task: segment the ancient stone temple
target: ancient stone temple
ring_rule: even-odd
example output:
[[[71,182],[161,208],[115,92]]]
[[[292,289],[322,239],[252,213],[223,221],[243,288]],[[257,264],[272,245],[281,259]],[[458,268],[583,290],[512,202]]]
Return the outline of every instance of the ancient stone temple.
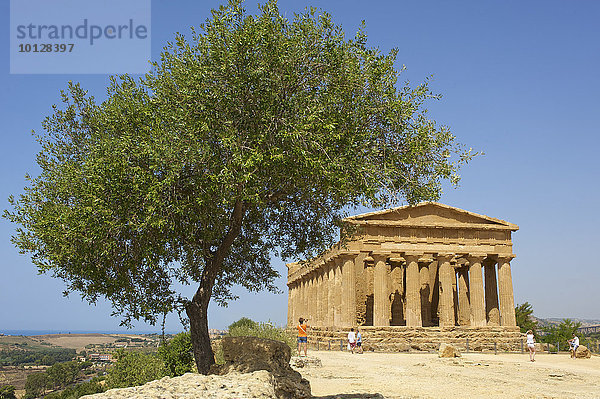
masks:
[[[339,243],[316,259],[288,264],[288,325],[293,326],[299,317],[309,318],[314,339],[333,337],[352,326],[362,326],[381,338],[378,342],[394,342],[393,337],[400,337],[414,347],[409,337],[427,336],[424,342],[446,341],[471,336],[473,344],[493,339],[510,347],[515,345],[519,337],[515,319],[511,269],[511,261],[515,256],[512,250],[511,232],[519,230],[515,224],[438,203],[422,203],[415,206],[407,206],[349,217],[344,222],[357,226],[359,233],[351,240],[343,245]]]

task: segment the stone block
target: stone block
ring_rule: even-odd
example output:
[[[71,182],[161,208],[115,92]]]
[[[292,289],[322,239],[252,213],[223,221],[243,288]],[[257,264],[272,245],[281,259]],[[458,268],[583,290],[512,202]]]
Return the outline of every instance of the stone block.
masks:
[[[312,397],[309,382],[290,366],[291,350],[287,344],[278,341],[253,337],[224,337],[222,341],[223,353],[226,364],[221,367],[220,374],[226,374],[232,371],[246,373],[262,370],[270,371],[274,378],[274,387],[276,396],[280,399],[307,399]]]
[[[578,358],[589,358],[591,357],[591,353],[587,347],[583,345],[580,345],[577,349],[575,353],[575,357]]]
[[[451,345],[444,343],[442,343],[438,351],[438,356],[441,358],[448,358],[461,357],[461,353],[458,350],[458,349]]]

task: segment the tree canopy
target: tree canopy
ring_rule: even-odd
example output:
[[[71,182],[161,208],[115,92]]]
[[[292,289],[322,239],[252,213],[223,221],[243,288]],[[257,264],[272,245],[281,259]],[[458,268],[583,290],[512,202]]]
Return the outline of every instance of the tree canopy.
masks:
[[[10,199],[13,208],[4,215],[19,226],[12,241],[24,252],[29,253],[41,273],[50,272],[67,283],[68,291],[78,291],[90,303],[106,296],[127,325],[138,318],[154,323],[159,316],[180,307],[188,315],[198,370],[205,373],[213,362],[205,313],[211,298],[222,304],[234,298],[229,289],[235,283],[251,290],[277,290],[273,282],[279,273],[269,264],[272,254],[284,258],[311,257],[335,242],[345,212],[357,206],[380,207],[440,198],[442,181],[457,182],[459,165],[473,157],[458,144],[449,129],[428,118],[424,102],[436,98],[425,82],[413,88],[398,83],[401,70],[395,68],[397,49],[387,54],[368,46],[364,26],[349,40],[329,14],[311,8],[289,20],[280,15],[276,1],[267,1],[256,15],[247,15],[239,0],[233,0],[220,8],[188,38],[178,34],[166,47],[150,73],[137,80],[129,76],[112,77],[106,100],[99,103],[78,84],[71,83],[62,95],[62,102],[43,123],[43,132],[36,135],[42,147],[37,159],[42,173],[29,179],[23,195]],[[184,298],[173,289],[173,281],[199,285],[194,298]]]
[[[556,324],[551,324],[543,328],[544,335],[541,338],[542,342],[553,344],[558,344],[559,347],[567,348],[569,344],[566,342],[572,338],[572,337],[577,331],[581,326],[581,322],[576,322],[568,318],[562,319],[560,323]]]
[[[537,334],[538,323],[533,316],[533,310],[532,305],[527,302],[516,306],[515,308],[516,322],[519,327],[521,332],[524,333],[530,330]]]

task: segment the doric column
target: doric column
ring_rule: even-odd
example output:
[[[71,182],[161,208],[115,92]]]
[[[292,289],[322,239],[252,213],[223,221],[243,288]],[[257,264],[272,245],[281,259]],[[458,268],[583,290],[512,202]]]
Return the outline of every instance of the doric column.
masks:
[[[328,298],[327,319],[327,326],[334,327],[335,299],[335,260],[329,260],[327,264],[328,270],[328,290],[327,294]]]
[[[322,270],[320,267],[316,270],[315,283],[316,281],[315,288],[315,299],[316,305],[315,318],[314,325],[319,326],[323,325],[322,321],[323,317],[322,318],[322,313],[324,309],[323,305],[322,292],[322,285],[323,279],[322,274]]]
[[[306,276],[302,276],[301,278],[300,276],[299,286],[300,298],[298,301],[298,314],[296,318],[296,320],[302,317],[306,319],[308,316],[307,308],[306,303]]]
[[[304,292],[303,278],[300,276],[297,281],[298,291],[297,295],[296,308],[296,313],[295,311],[296,316],[294,322],[295,323],[297,322],[299,317],[303,317],[305,313]]]
[[[468,257],[469,265],[469,282],[470,296],[471,318],[471,325],[474,327],[482,327],[486,326],[486,317],[485,304],[484,289],[482,273],[482,262],[485,256],[476,254]]]
[[[432,262],[432,259],[426,259],[420,267],[419,271],[420,277],[420,290],[421,304],[422,326],[432,326],[431,305],[430,297],[431,293],[432,285],[430,281],[430,274],[429,267]]]
[[[342,289],[341,259],[338,256],[334,261],[335,276],[334,279],[335,283],[334,302],[334,326],[338,327],[342,326]]]
[[[459,311],[458,300],[457,275],[457,264],[451,262],[451,266],[453,270],[452,281],[453,286],[452,287],[453,309],[453,313],[455,318],[454,323],[455,321],[455,326],[458,322]]]
[[[306,279],[305,284],[305,295],[304,300],[305,304],[304,317],[306,319],[312,319],[311,308],[311,299],[310,295],[311,293],[311,278],[310,274],[307,274],[305,278]]]
[[[304,299],[304,287],[303,280],[301,277],[298,281],[297,279],[298,287],[298,298],[296,308],[296,314],[295,318],[294,323],[296,323],[300,317],[304,317],[306,313],[305,314],[306,309]]]
[[[436,321],[439,322],[439,295],[440,291],[439,286],[439,263],[437,259],[434,259],[429,265],[429,271],[431,291],[430,292],[429,301],[431,309],[432,325],[436,325]]]
[[[294,304],[293,308],[292,327],[295,326],[300,314],[300,291],[299,280],[295,280],[294,283],[293,290]]]
[[[422,326],[420,288],[421,288],[418,261],[419,255],[415,254],[405,254],[404,257],[406,261],[406,325],[410,327],[418,327]]]
[[[307,293],[308,299],[307,297],[308,307],[307,306],[308,313],[307,318],[309,319],[311,324],[314,323],[314,318],[315,320],[314,314],[315,304],[313,292],[314,286],[314,275],[312,271],[311,271],[307,277]]]
[[[324,263],[321,268],[322,276],[322,286],[321,293],[322,313],[321,326],[329,326],[329,320],[328,316],[329,312],[329,293],[328,295],[329,287],[328,268],[328,264]]]
[[[374,261],[375,265],[374,270],[373,321],[373,326],[389,326],[390,313],[390,309],[388,283],[388,267],[386,263],[387,254],[373,254]]]
[[[343,281],[343,303],[342,312],[343,310],[342,322],[344,327],[353,327],[356,323],[356,298],[355,265],[354,261],[357,255],[356,253],[343,253],[341,256],[343,267],[342,265]]]
[[[454,305],[453,294],[453,280],[455,277],[455,273],[450,263],[451,259],[453,258],[453,254],[438,254],[439,276],[439,321],[440,327],[451,327],[455,325]]]
[[[485,281],[485,298],[487,318],[487,324],[491,326],[496,326],[500,325],[499,309],[498,302],[498,297],[497,282],[495,266],[496,261],[492,259],[488,258],[484,261]]]
[[[317,294],[318,290],[317,285],[317,271],[313,271],[311,280],[312,284],[311,289],[311,315],[310,319],[313,324],[318,325],[318,318],[317,314],[318,310]]]
[[[516,326],[516,319],[513,293],[511,269],[510,262],[513,257],[503,256],[498,257],[498,274],[499,286],[500,308],[500,321],[502,326],[507,326],[511,327]]]
[[[471,317],[470,301],[470,297],[468,275],[467,266],[463,266],[457,270],[458,274],[458,291],[459,299],[458,297],[459,307],[459,325],[464,326],[469,326]]]

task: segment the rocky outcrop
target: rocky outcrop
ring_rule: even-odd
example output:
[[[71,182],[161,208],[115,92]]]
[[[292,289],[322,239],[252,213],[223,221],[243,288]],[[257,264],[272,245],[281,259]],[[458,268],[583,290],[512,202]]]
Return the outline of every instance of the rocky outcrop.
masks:
[[[453,346],[448,344],[442,343],[438,351],[438,356],[441,358],[448,358],[461,357],[461,355],[457,348]]]
[[[90,399],[190,399],[194,398],[211,399],[227,399],[250,398],[273,399],[277,398],[274,387],[274,378],[269,372],[263,370],[245,374],[233,372],[225,376],[211,375],[206,376],[192,373],[188,373],[182,376],[172,378],[166,377],[159,380],[153,381],[141,386],[109,390],[104,393],[84,396],[81,398]]]
[[[589,349],[585,346],[584,345],[580,345],[577,349],[575,353],[575,357],[578,358],[591,358],[591,353]]]
[[[291,350],[288,345],[283,342],[253,337],[224,337],[221,341],[225,363],[220,368],[219,374],[226,374],[234,371],[246,373],[262,370],[270,371],[274,378],[274,388],[276,396],[281,399],[296,399],[311,398],[310,383],[290,367]]]

